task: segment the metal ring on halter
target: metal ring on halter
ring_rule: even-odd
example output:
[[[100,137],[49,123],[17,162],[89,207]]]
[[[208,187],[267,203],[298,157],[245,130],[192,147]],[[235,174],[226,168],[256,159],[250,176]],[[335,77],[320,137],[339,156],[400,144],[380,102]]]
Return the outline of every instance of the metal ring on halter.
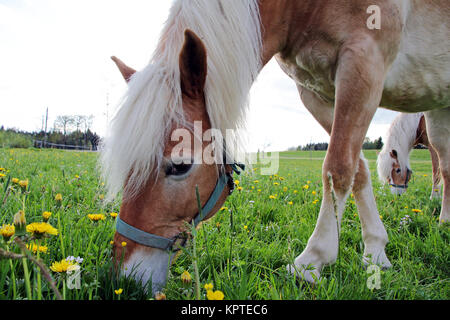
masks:
[[[173,252],[179,251],[183,247],[184,247],[188,239],[188,236],[186,232],[182,232],[170,239],[149,233],[134,227],[121,220],[119,216],[116,219],[116,231],[123,236],[135,242],[145,246]],[[238,174],[242,173],[239,169],[245,170],[245,165],[234,163],[230,165],[233,171],[229,173],[221,173],[217,181],[216,185],[207,202],[193,220],[192,222],[195,227],[207,217],[219,200],[226,186],[230,187],[230,195],[234,187],[234,183],[232,173],[234,170]],[[229,185],[233,184],[232,189]]]

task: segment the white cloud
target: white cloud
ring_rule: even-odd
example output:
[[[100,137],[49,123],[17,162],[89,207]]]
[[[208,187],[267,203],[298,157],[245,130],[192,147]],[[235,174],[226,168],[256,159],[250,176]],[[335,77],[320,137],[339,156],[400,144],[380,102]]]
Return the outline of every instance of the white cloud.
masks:
[[[40,130],[45,107],[49,107],[50,127],[58,114],[95,114],[94,131],[104,134],[108,114],[111,118],[115,105],[127,88],[109,56],[116,55],[137,69],[142,69],[148,62],[158,40],[160,31],[168,15],[171,1],[115,0],[42,0],[38,1],[16,0],[0,0],[0,106],[2,114],[0,125],[30,130]],[[282,150],[292,146],[313,142],[328,141],[328,136],[307,111],[302,104],[293,81],[283,74],[275,62],[271,62],[263,71],[251,92],[251,108],[248,120],[252,150],[271,144],[269,150]],[[383,111],[378,113],[369,132],[371,139],[382,135],[387,123],[393,119],[394,113]],[[110,105],[107,112],[107,93]]]

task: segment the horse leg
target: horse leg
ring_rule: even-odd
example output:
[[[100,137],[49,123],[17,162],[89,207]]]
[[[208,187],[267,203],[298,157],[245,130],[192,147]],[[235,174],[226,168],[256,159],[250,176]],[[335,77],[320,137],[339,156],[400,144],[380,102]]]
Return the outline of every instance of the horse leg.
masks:
[[[372,118],[380,102],[383,88],[384,70],[384,60],[377,47],[370,41],[356,41],[342,50],[336,73],[336,100],[332,125],[330,144],[323,166],[323,199],[315,229],[301,255],[296,258],[293,266],[287,267],[291,272],[310,282],[315,282],[315,278],[319,278],[322,265],[333,263],[337,259],[340,224],[344,207],[360,165],[360,154],[363,142]],[[357,176],[358,189],[356,193],[360,210],[363,216],[364,238],[367,242],[366,253],[373,255],[374,260],[387,266],[391,265],[384,254],[384,246],[387,241],[387,236],[379,218],[374,218],[378,213],[372,209],[376,207],[373,197],[367,165],[362,166],[364,172]]]
[[[431,157],[432,162],[433,184],[432,190],[431,194],[430,199],[440,199],[441,197],[440,188],[441,176],[439,163],[439,159],[438,155],[434,149],[433,146],[430,145],[428,146]]]
[[[432,146],[438,154],[441,173],[443,181],[443,195],[441,212],[440,217],[440,223],[446,222],[450,222],[450,131],[449,127],[450,119],[450,107],[447,108],[429,111],[425,113],[428,137]]]

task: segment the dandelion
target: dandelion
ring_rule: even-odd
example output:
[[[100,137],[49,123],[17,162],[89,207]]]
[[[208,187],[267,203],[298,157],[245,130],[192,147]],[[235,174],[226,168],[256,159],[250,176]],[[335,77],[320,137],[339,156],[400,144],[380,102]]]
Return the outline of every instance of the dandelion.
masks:
[[[57,194],[56,194],[54,199],[56,200],[54,201],[61,202],[62,200],[62,195],[63,194],[59,193]]]
[[[181,281],[186,284],[190,283],[192,280],[192,278],[189,272],[188,271],[184,271],[181,275]]]
[[[32,223],[26,226],[26,231],[33,234],[36,238],[40,238],[45,235],[56,235],[58,234],[58,230],[49,224],[45,222],[40,222],[42,223]]]
[[[65,273],[80,269],[79,268],[79,265],[76,263],[72,261],[68,261],[65,259],[62,260],[58,262],[54,262],[50,267],[51,270],[58,273]]]
[[[220,211],[228,211],[228,208],[224,206],[224,207],[221,208]]]
[[[205,290],[210,291],[208,290],[212,290],[214,286],[213,287],[213,283],[209,283],[204,285]]]
[[[263,190],[259,189],[257,191],[258,193],[262,193],[260,192]]]
[[[293,202],[291,201],[288,202],[289,205],[293,205]]]
[[[38,252],[46,254],[48,250],[48,247],[46,246],[39,246],[35,244],[29,245],[27,243],[26,248],[29,250],[34,253],[36,253]]]
[[[26,190],[26,187],[27,189],[29,183],[28,179],[26,180],[22,180],[18,182],[19,186],[24,190]]]
[[[110,216],[115,219],[118,215],[118,213],[113,212],[109,214],[111,215]]]
[[[287,192],[288,190],[287,186],[286,188],[285,186],[283,189],[284,192]]]
[[[5,176],[6,178],[6,175],[2,173],[0,173],[0,179],[4,178]]]
[[[166,296],[165,294],[161,292],[157,292],[155,295],[155,300],[159,301],[166,300]]]
[[[412,209],[412,212],[417,213],[422,213],[422,210],[418,209]]]
[[[19,179],[17,178],[12,178],[11,181],[13,184],[18,184],[19,183]]]
[[[281,185],[277,182],[273,183],[274,186],[278,186]]]
[[[104,214],[88,214],[88,218],[92,221],[97,222],[101,220],[105,220],[106,218]]]
[[[254,180],[253,183],[258,184],[259,182],[259,180]]]
[[[42,215],[44,222],[47,222],[51,216],[52,214],[51,212],[45,211]]]
[[[314,205],[318,203],[320,201],[317,199],[312,202]]]
[[[381,215],[379,215],[380,219],[383,220],[383,216]]]
[[[276,200],[276,196],[272,195],[270,195],[269,198],[270,199],[274,200],[275,198]]]
[[[237,187],[240,183],[240,181],[239,180],[235,180],[234,183]]]
[[[123,293],[123,289],[122,288],[118,288],[120,289],[114,290],[114,291],[116,295],[121,295]]]
[[[244,188],[240,186],[238,187],[237,188],[238,191],[242,191],[243,189]]]
[[[15,229],[14,225],[6,224],[7,225],[3,225],[0,229],[0,234],[3,238],[6,243],[15,233]]]
[[[309,185],[305,185],[304,184],[303,189],[308,190],[309,189]]]
[[[2,172],[6,171],[5,168],[1,167],[0,168],[0,172]]]
[[[318,193],[316,191],[312,191],[312,195],[316,195]]]
[[[124,247],[128,246],[127,245],[127,242],[121,242],[121,246]]]
[[[102,194],[100,194],[99,197],[100,200],[103,200],[104,199],[104,195]]]
[[[112,239],[110,242],[110,245],[114,245],[114,241]]]
[[[207,296],[208,300],[222,300],[224,299],[224,295],[222,291],[218,290],[216,291],[208,290],[207,292]]]
[[[281,181],[284,181],[286,179],[283,177],[279,177],[280,182]]]
[[[296,194],[298,193],[298,190],[294,190],[293,193]]]

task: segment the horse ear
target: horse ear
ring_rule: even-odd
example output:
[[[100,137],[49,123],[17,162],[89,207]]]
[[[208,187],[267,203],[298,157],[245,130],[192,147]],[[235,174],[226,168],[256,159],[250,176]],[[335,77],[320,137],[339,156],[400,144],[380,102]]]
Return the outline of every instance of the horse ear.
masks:
[[[393,159],[398,160],[398,154],[396,150],[394,148],[390,153],[390,155]]]
[[[123,62],[121,60],[114,56],[113,56],[110,58],[114,61],[126,82],[128,83],[133,75],[136,73],[136,70],[128,66]]]
[[[181,88],[183,93],[193,98],[200,97],[203,93],[207,72],[207,55],[206,48],[200,38],[191,30],[187,29],[185,32],[185,41],[179,57],[180,76]]]

